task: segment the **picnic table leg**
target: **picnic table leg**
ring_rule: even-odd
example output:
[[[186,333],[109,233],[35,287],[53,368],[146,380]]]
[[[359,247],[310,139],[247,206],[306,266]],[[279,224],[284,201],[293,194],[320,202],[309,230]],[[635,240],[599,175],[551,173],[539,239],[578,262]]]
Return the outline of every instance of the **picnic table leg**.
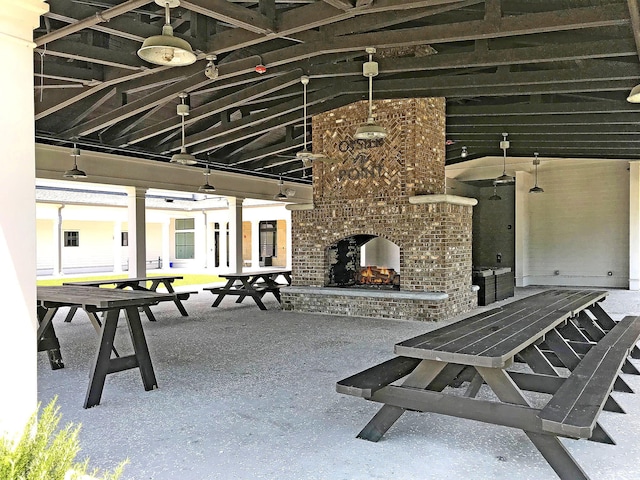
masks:
[[[135,307],[128,307],[125,311],[132,343],[145,390],[148,391],[158,387],[144,333],[138,312]]]
[[[37,315],[41,328],[38,329],[38,351],[42,351],[46,350],[51,368],[53,370],[64,368],[64,365],[61,354],[59,341],[55,332],[52,321],[58,309],[57,307],[48,309],[40,306],[37,307]]]
[[[180,312],[182,316],[189,316],[185,308],[180,299],[179,299],[176,294],[174,302]],[[169,293],[175,294],[175,292],[170,281],[167,280],[163,282],[166,289]],[[156,292],[157,286],[157,282],[153,282],[151,289]]]
[[[98,351],[94,360],[93,367],[91,372],[89,385],[85,399],[84,408],[90,408],[100,403],[101,396],[104,386],[106,376],[109,372],[110,356],[114,341],[119,315],[119,309],[108,310],[102,325]]]
[[[78,307],[73,306],[68,308],[70,309],[69,310],[64,320],[64,322],[68,322],[67,323],[71,322],[71,321],[75,314],[78,308]]]
[[[400,417],[404,413],[405,409],[391,405],[384,405],[361,431],[356,437],[375,442],[377,442],[386,432]],[[416,388],[425,388],[437,377],[447,364],[431,360],[423,360],[407,377],[403,385]]]
[[[537,449],[562,480],[589,480],[589,478],[570,453],[555,435],[535,433],[524,431]],[[501,401],[518,405],[531,406],[506,371],[501,369],[484,367],[476,367],[477,370]]]

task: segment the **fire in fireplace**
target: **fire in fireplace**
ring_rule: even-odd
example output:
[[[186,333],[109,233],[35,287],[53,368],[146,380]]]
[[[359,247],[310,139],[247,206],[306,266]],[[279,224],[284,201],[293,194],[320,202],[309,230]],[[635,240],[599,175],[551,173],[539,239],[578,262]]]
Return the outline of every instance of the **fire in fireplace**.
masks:
[[[397,285],[399,288],[400,280],[400,275],[394,270],[395,269],[375,266],[368,266],[364,267],[361,267],[356,279],[356,285]]]
[[[391,242],[375,235],[361,234],[342,239],[327,249],[328,272],[326,286],[352,287],[390,289],[400,290],[399,253],[399,247]]]

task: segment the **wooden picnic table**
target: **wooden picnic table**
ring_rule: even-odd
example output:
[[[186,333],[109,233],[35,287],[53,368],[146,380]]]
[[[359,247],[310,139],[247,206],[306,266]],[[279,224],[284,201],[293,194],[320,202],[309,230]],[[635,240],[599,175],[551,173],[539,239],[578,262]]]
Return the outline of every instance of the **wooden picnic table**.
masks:
[[[173,301],[183,317],[189,315],[181,301],[188,299],[190,295],[198,292],[175,292],[172,284],[175,280],[182,279],[182,276],[172,275],[163,275],[161,276],[153,276],[129,278],[123,278],[100,280],[77,282],[65,282],[64,285],[70,285],[100,287],[108,285],[114,285],[116,289],[127,289],[156,292],[158,287],[162,284],[169,294],[173,294]],[[141,307],[151,322],[156,320],[148,305]],[[77,310],[77,307],[71,307],[64,321],[70,323]],[[148,282],[152,282],[149,287],[145,286]]]
[[[608,295],[605,291],[577,290],[549,290],[476,315],[396,344],[395,351],[398,356],[338,382],[337,392],[354,395],[385,404],[357,436],[372,441],[378,441],[405,410],[432,412],[522,429],[561,479],[570,480],[589,478],[557,437],[584,438],[603,443],[615,443],[596,421],[602,409],[617,412],[623,412],[610,395],[611,391],[632,391],[617,373],[640,373],[627,359],[629,352],[638,359],[640,351],[635,345],[640,337],[640,317],[629,316],[615,323],[598,304]],[[533,407],[527,392],[543,393],[550,397],[543,408]],[[495,393],[496,400],[479,399],[475,397],[484,383]],[[453,388],[461,386],[468,381],[467,389]],[[394,383],[403,378],[403,384]]]
[[[80,286],[65,285],[59,286],[37,287],[37,293],[39,326],[37,335],[38,341],[38,351],[47,351],[52,369],[64,368],[58,339],[52,321],[59,308],[68,306],[84,309],[100,337],[96,356],[90,371],[90,379],[83,408],[89,408],[99,404],[105,381],[107,375],[113,373],[134,368],[139,368],[145,390],[157,389],[157,383],[139,314],[137,308],[163,301],[170,301],[174,299],[173,294],[146,291],[96,288],[92,286]],[[124,310],[134,354],[120,357],[113,346],[120,310]],[[98,317],[98,312],[107,312],[101,321]],[[110,358],[113,350],[116,357]]]
[[[235,303],[241,303],[247,296],[252,298],[261,310],[267,309],[262,301],[262,297],[267,293],[271,293],[281,304],[280,288],[291,284],[291,270],[271,269],[251,272],[219,274],[219,276],[227,280],[226,284],[222,287],[206,287],[202,290],[208,290],[217,296],[211,307],[215,307],[219,306],[223,298],[227,295],[239,296]],[[284,280],[284,284],[277,281],[281,276]]]

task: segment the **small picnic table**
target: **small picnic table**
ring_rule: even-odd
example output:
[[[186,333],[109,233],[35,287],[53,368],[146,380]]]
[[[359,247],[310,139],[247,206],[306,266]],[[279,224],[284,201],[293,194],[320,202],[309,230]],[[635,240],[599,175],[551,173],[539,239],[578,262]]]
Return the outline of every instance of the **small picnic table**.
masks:
[[[52,321],[59,308],[70,306],[85,310],[100,337],[97,349],[97,353],[90,372],[90,380],[83,408],[89,408],[99,404],[107,374],[135,368],[139,368],[145,390],[157,389],[157,383],[139,314],[137,308],[163,301],[170,301],[174,298],[172,294],[146,291],[96,288],[91,286],[80,286],[64,285],[60,286],[37,287],[37,292],[39,329],[37,333],[38,343],[38,351],[47,351],[52,369],[64,368],[60,351],[60,345]],[[120,356],[113,346],[120,310],[124,310],[134,354],[126,356]],[[97,312],[107,312],[102,321],[97,317]],[[115,354],[115,358],[111,358],[112,350]]]
[[[252,272],[219,274],[219,276],[227,280],[226,284],[222,287],[206,287],[202,290],[208,290],[217,296],[211,307],[218,307],[223,299],[227,295],[232,295],[239,296],[235,303],[240,303],[248,296],[252,298],[261,310],[268,310],[262,301],[262,297],[267,293],[271,293],[281,304],[280,288],[291,284],[291,270],[279,270],[271,269]],[[279,276],[283,278],[285,283],[278,283]]]
[[[163,275],[161,276],[152,276],[129,278],[123,278],[100,280],[77,282],[65,282],[64,285],[86,286],[99,287],[107,285],[115,285],[115,289],[127,289],[156,292],[159,286],[163,285],[167,292],[172,294],[174,303],[180,312],[182,316],[189,316],[181,300],[187,300],[190,295],[198,292],[175,292],[172,284],[175,280],[182,279],[182,276],[170,275]],[[151,311],[149,305],[141,307],[150,321],[156,321],[155,317]],[[71,307],[64,321],[70,323],[77,310],[77,307]],[[147,282],[151,282],[150,286],[146,287]]]
[[[337,382],[337,392],[358,396],[384,405],[359,434],[359,438],[377,442],[406,410],[437,413],[522,429],[562,480],[589,479],[558,437],[583,438],[603,443],[615,443],[596,421],[601,411],[624,412],[610,395],[612,390],[632,392],[618,372],[639,374],[627,356],[640,357],[636,343],[640,337],[640,317],[628,316],[619,322],[614,322],[599,304],[607,295],[606,291],[576,290],[549,290],[470,317],[396,344],[395,353],[399,356]],[[542,408],[533,407],[525,391],[545,394],[548,401]],[[488,385],[496,400],[475,398],[483,384]],[[469,381],[465,390],[444,388],[461,386]],[[393,383],[404,378],[403,384]]]

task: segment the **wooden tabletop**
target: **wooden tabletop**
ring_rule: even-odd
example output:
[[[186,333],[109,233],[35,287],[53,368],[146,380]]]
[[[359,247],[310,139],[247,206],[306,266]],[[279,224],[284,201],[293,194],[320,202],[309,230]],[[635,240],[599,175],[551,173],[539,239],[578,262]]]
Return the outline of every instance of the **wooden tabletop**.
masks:
[[[99,280],[75,282],[64,282],[64,285],[91,286],[96,286],[112,284],[134,283],[152,281],[173,281],[179,279],[183,279],[183,276],[171,275],[162,275],[160,276],[139,277],[133,278],[126,277],[120,278]]]
[[[266,270],[250,272],[232,273],[219,274],[217,275],[223,278],[248,278],[256,276],[271,275],[281,275],[290,274],[291,270],[282,269],[284,270]]]
[[[88,306],[101,309],[117,308],[121,307],[147,305],[154,302],[161,301],[171,301],[175,298],[173,294],[144,291],[96,288],[92,286],[70,285],[64,285],[62,286],[41,286],[37,287],[37,299],[41,304],[48,305],[73,305]]]
[[[399,343],[395,347],[395,354],[416,358],[487,367],[505,367],[510,363],[515,355],[544,336],[548,332],[581,310],[606,297],[607,291],[573,290],[549,290],[476,315],[444,327]]]

